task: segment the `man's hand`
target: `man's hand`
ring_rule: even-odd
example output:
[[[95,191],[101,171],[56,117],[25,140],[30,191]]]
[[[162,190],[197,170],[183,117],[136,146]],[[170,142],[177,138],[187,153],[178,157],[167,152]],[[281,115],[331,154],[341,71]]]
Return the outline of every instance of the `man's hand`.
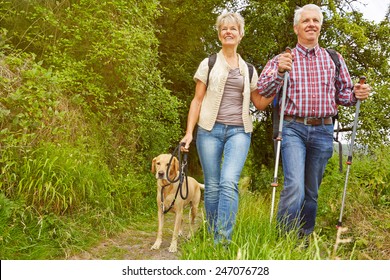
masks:
[[[360,100],[364,100],[368,98],[369,94],[370,94],[371,88],[368,84],[362,84],[358,83],[354,85],[354,93],[356,98]]]
[[[283,72],[289,71],[292,69],[292,65],[294,58],[294,54],[291,53],[286,51],[286,52],[283,53],[279,55],[278,60],[278,72],[281,74],[285,73]]]

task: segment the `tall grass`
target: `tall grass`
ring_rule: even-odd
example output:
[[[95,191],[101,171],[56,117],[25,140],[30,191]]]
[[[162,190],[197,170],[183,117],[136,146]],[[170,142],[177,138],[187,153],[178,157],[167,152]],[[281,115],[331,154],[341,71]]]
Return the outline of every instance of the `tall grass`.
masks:
[[[18,148],[14,150],[8,149],[3,149],[0,165],[0,259],[62,259],[72,252],[84,250],[99,240],[116,232],[123,230],[130,221],[129,213],[134,207],[138,207],[145,200],[143,196],[148,196],[149,189],[145,187],[147,179],[141,179],[133,174],[122,175],[114,175],[106,166],[97,154],[70,147],[41,144],[39,148],[32,150]]]
[[[50,259],[65,259],[71,252],[82,251],[94,244],[104,236],[111,234],[123,227],[124,221],[124,217],[116,216],[112,211],[96,208],[85,208],[79,209],[77,215],[58,216],[53,213],[48,213],[44,214],[40,213],[31,205],[27,205],[21,200],[11,200],[4,196],[4,194],[0,194],[0,259],[14,260],[25,259],[31,260]]]
[[[288,259],[295,260],[319,258],[314,241],[307,249],[304,249],[304,241],[297,238],[297,232],[281,233],[277,228],[275,222],[270,223],[270,210],[267,195],[256,193],[245,192],[241,193],[240,204],[237,220],[231,244],[227,247],[221,246],[214,246],[212,238],[207,231],[206,223],[203,223],[197,234],[188,242],[183,245],[182,255],[182,259],[203,260],[230,260],[234,259],[247,260],[281,260]]]
[[[0,165],[2,169],[0,176],[1,181],[0,188],[9,198],[23,199],[27,205],[31,205],[40,213],[53,213],[59,215],[76,211],[85,204],[113,209],[128,208],[130,196],[136,202],[139,197],[143,195],[144,188],[142,184],[134,174],[114,174],[107,166],[102,158],[97,153],[87,152],[77,147],[59,146],[52,144],[41,144],[41,146],[33,150],[4,151],[3,164]]]
[[[0,259],[66,259],[70,255],[87,250],[103,239],[123,230],[132,222],[143,225],[155,214],[155,180],[151,174],[138,174],[117,175],[107,171],[99,157],[90,153],[78,154],[72,148],[60,147],[54,148],[49,145],[32,152],[20,150],[16,153],[5,149],[2,154],[0,181]],[[264,191],[251,192],[250,181],[245,179],[240,182],[240,199],[238,215],[232,242],[228,248],[214,245],[205,223],[201,222],[199,229],[193,238],[185,242],[180,240],[181,259],[202,260],[250,260],[265,259],[269,260],[364,259],[390,259],[390,212],[388,206],[389,190],[386,170],[381,171],[382,180],[372,180],[369,185],[358,177],[374,170],[378,166],[356,156],[351,171],[343,220],[346,230],[338,238],[336,226],[339,213],[345,173],[338,173],[338,159],[336,155],[329,163],[320,189],[318,214],[315,233],[311,236],[309,246],[305,249],[303,240],[298,239],[296,232],[281,235],[274,221],[271,225],[269,221],[270,214],[271,188],[265,185],[259,189]],[[47,192],[46,199],[33,197],[38,194],[44,197],[46,181],[53,190]],[[67,201],[52,199],[51,193],[57,193]],[[383,156],[381,166],[387,166],[386,160]],[[272,178],[263,178],[259,181],[270,182]],[[272,172],[264,172],[264,176],[272,177]],[[337,239],[347,242],[336,244]],[[277,201],[281,189],[277,189]],[[146,229],[142,225],[141,230],[156,230]]]
[[[346,230],[342,237],[344,239],[350,239],[350,242],[340,244],[334,257],[344,259],[390,259],[390,207],[390,176],[389,167],[390,161],[387,156],[389,152],[389,147],[382,147],[382,148],[371,152],[370,154],[363,154],[355,153],[353,163],[350,167],[350,174],[346,186],[347,188],[342,223]],[[343,173],[337,172],[337,157],[335,155],[328,166],[320,189],[319,202],[319,209],[317,223],[317,228],[329,242],[335,242],[336,238],[336,226],[340,213],[342,194],[346,181],[346,164]]]
[[[232,242],[227,249],[222,246],[214,246],[213,241],[207,230],[206,223],[202,224],[197,234],[182,246],[182,259],[221,260],[230,260],[234,259],[253,260],[261,259],[272,260],[303,260],[336,259],[352,260],[371,259],[385,260],[390,258],[390,248],[389,173],[388,165],[390,161],[381,154],[388,154],[388,148],[375,152],[369,156],[356,154],[353,167],[351,167],[343,220],[343,229],[338,231],[336,227],[339,216],[343,189],[345,182],[345,167],[343,174],[338,171],[338,155],[334,155],[328,165],[319,191],[317,221],[314,233],[310,236],[309,245],[305,248],[303,240],[298,239],[296,231],[285,234],[279,232],[275,223],[270,224],[270,194],[271,190],[253,193],[246,190],[254,188],[247,185],[250,181],[242,180],[238,215]],[[276,201],[279,202],[280,189],[277,189]],[[271,178],[258,180],[268,182]],[[266,171],[264,176],[270,176]],[[265,189],[265,185],[259,189]]]
[[[7,185],[3,184],[2,189],[4,189],[7,195],[25,200],[27,205],[33,206],[39,212],[48,213],[63,214],[81,206],[82,201],[90,200],[89,201],[102,200],[96,197],[105,196],[109,191],[109,187],[113,185],[110,174],[107,168],[100,162],[98,157],[90,154],[84,154],[73,148],[67,147],[57,147],[51,144],[48,144],[31,151],[25,150],[19,153],[12,162],[8,160],[8,165],[4,166],[3,176],[7,178]],[[110,201],[105,199],[106,203]],[[11,166],[9,162],[13,163]]]

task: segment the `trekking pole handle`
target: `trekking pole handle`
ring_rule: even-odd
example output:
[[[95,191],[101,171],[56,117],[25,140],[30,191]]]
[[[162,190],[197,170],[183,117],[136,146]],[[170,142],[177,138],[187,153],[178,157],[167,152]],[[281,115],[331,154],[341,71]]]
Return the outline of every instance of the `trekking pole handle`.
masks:
[[[277,187],[278,185],[278,168],[280,157],[280,149],[282,138],[282,132],[284,116],[285,103],[287,91],[287,86],[289,78],[289,71],[286,70],[284,76],[283,90],[282,94],[281,103],[281,108],[279,122],[278,136],[274,139],[277,141],[277,148],[275,161],[274,180],[271,184],[272,187]],[[286,47],[285,52],[291,54],[292,50],[288,47]]]
[[[292,49],[290,47],[286,47],[285,52],[286,53],[292,54],[290,53],[292,53]],[[287,71],[285,72],[290,72],[288,71]]]
[[[356,106],[355,118],[354,123],[352,135],[351,140],[351,144],[350,153],[347,159],[346,165],[350,165],[352,164],[352,151],[354,144],[356,133],[357,123],[360,109],[360,105],[361,101],[362,100],[358,99]],[[359,79],[359,84],[361,85],[365,84],[366,80],[366,78],[365,76],[361,76]]]
[[[277,137],[274,139],[277,141],[281,141],[282,139],[282,134],[281,127],[283,124],[283,115],[279,120],[279,129]],[[289,77],[288,75],[289,71],[288,71],[283,71],[288,73],[285,73],[284,80],[283,89],[284,91],[287,90],[287,85]],[[285,92],[284,95],[284,99],[282,96],[282,110],[284,110],[285,100]],[[285,52],[291,54],[292,51],[290,47],[286,47]],[[281,112],[283,113],[283,111]]]

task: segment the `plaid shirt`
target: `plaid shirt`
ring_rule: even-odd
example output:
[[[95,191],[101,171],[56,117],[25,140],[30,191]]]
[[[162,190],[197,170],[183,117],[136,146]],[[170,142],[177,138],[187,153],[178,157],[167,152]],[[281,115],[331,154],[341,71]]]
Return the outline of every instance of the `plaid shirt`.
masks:
[[[325,49],[318,46],[310,50],[309,50],[299,44],[291,51],[296,55],[289,76],[289,81],[286,98],[286,105],[284,113],[286,115],[302,117],[327,117],[337,115],[337,105],[350,106],[356,104],[357,100],[353,93],[353,84],[344,60],[339,54],[339,59],[341,64],[339,77],[336,81],[336,72],[335,65],[330,56]],[[260,76],[258,82],[258,90],[260,94],[266,97],[270,97],[279,92],[283,85],[284,80],[283,76],[278,75],[278,55],[267,63]],[[278,102],[281,104],[281,97]],[[336,90],[336,85],[339,90]]]

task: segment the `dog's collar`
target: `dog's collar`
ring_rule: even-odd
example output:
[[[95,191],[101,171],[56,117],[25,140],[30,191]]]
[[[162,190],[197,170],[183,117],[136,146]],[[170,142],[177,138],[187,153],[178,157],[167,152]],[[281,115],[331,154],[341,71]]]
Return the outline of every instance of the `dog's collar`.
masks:
[[[162,186],[161,187],[161,196],[160,194],[161,200],[161,209],[163,213],[164,214],[168,213],[172,208],[173,207],[179,192],[180,191],[182,198],[183,196],[181,192],[181,191],[183,180],[183,178],[180,178],[180,175],[179,173],[178,175],[178,179],[179,177],[180,179],[180,182],[175,194],[175,196],[168,209],[165,209],[164,200],[164,194],[163,192],[165,187],[172,185],[173,185],[173,183],[169,183],[169,180],[168,183]],[[187,196],[188,194],[188,180],[186,175],[185,175],[187,182],[186,180],[187,192]]]
[[[168,182],[164,184],[160,187],[163,188],[164,188],[172,184],[173,186],[173,183],[177,181],[180,175],[181,174],[177,174],[177,175],[173,180],[163,179],[158,179],[161,180],[162,183],[166,182]]]

